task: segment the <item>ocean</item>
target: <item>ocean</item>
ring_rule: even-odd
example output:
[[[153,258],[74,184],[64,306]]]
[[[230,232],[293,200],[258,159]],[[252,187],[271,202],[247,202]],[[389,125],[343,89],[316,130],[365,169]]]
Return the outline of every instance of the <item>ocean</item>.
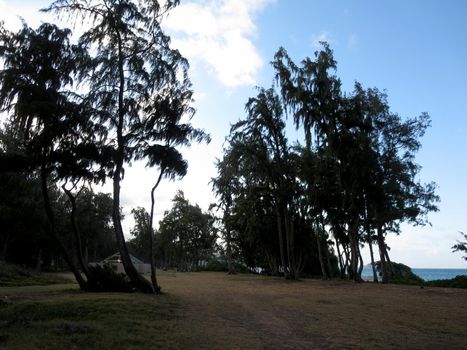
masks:
[[[443,279],[451,279],[459,275],[467,275],[467,269],[452,269],[430,268],[412,268],[412,271],[417,275],[426,281],[436,280]],[[370,265],[365,265],[362,274],[362,278],[366,280],[373,280],[372,270]]]

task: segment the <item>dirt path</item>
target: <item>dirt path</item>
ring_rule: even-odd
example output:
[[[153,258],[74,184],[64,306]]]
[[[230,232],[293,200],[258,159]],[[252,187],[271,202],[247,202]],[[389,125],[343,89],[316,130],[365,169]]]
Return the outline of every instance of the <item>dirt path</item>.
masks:
[[[358,284],[336,281],[326,282],[311,280],[295,282],[245,275],[228,276],[220,273],[166,273],[161,275],[161,284],[166,292],[180,299],[187,309],[185,317],[179,324],[203,349],[205,343],[220,349],[367,349],[382,348],[433,349],[438,348],[461,349],[467,348],[467,291],[455,289],[423,288],[408,286]]]

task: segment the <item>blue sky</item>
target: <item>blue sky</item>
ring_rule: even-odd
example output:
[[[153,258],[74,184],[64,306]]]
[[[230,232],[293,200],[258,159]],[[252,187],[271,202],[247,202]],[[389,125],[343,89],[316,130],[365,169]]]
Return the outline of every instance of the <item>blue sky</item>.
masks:
[[[366,87],[376,87],[387,92],[391,109],[404,117],[413,117],[427,111],[432,118],[432,126],[423,139],[423,147],[416,160],[423,166],[420,176],[422,181],[436,181],[439,186],[438,193],[441,197],[440,212],[430,214],[431,227],[415,228],[404,226],[400,237],[388,237],[391,259],[416,267],[467,267],[460,254],[452,254],[450,248],[460,236],[459,231],[467,230],[467,187],[465,183],[467,142],[467,44],[465,38],[467,34],[467,1],[452,1],[416,0],[371,1],[255,0],[182,0],[182,5],[171,14],[163,24],[173,39],[173,43],[190,60],[192,81],[195,92],[197,113],[192,123],[211,133],[213,140],[209,146],[201,145],[185,151],[190,167],[188,176],[181,182],[164,184],[158,195],[157,213],[159,218],[170,206],[170,200],[178,188],[183,189],[191,200],[206,208],[213,200],[208,183],[210,177],[215,176],[214,159],[221,156],[222,144],[231,124],[244,116],[243,107],[247,99],[255,94],[255,85],[268,87],[272,84],[273,72],[269,64],[278,48],[283,45],[296,62],[314,54],[320,40],[329,41],[338,62],[337,74],[341,79],[345,90],[350,91],[356,79]],[[152,175],[139,164],[128,171],[123,187],[123,198],[127,214],[135,206],[148,206]],[[14,16],[19,14],[34,26],[40,23],[41,17],[36,14],[36,9],[47,5],[48,1],[0,0],[0,17],[12,28],[19,23]],[[289,127],[289,139],[294,140],[302,134]],[[131,227],[131,220],[127,220],[126,227]]]

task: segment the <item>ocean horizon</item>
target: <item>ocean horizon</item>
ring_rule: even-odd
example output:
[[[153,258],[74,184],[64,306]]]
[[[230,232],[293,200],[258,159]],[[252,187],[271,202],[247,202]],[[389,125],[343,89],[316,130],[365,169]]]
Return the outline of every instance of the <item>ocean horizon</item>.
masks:
[[[443,279],[451,279],[457,277],[455,276],[463,275],[467,276],[467,268],[412,268],[412,270],[415,274],[421,278],[426,281],[438,280]],[[362,274],[362,279],[372,280],[373,278],[372,272],[371,265],[365,265]]]

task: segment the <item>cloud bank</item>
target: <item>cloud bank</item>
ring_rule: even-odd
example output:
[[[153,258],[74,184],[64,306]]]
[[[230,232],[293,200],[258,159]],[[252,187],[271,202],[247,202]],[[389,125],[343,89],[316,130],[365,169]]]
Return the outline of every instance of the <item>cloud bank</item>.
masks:
[[[164,26],[172,36],[173,46],[179,49],[181,53],[193,63],[199,63],[206,64],[209,72],[215,76],[221,83],[230,88],[248,85],[254,85],[256,74],[263,65],[263,61],[252,41],[257,33],[253,19],[255,14],[266,6],[271,0],[208,0],[203,1],[194,1],[183,3],[172,11],[164,21]]]

